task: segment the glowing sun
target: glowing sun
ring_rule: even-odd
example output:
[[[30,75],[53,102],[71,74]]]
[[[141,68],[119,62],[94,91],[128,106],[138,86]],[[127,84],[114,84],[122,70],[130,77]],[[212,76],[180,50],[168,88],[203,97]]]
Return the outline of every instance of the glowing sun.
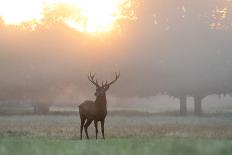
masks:
[[[53,15],[56,14],[56,19],[81,32],[94,33],[103,32],[107,32],[111,31],[120,27],[120,20],[127,19],[135,19],[133,0],[19,0],[21,1],[13,0],[0,0],[0,15],[7,26],[8,25],[19,25],[23,23],[33,21],[42,24],[46,24],[45,15],[49,16],[49,13]]]

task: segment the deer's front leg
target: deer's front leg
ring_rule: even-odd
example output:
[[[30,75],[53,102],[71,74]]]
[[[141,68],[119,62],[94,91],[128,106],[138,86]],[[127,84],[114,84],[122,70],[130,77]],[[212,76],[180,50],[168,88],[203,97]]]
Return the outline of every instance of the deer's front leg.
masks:
[[[103,139],[105,139],[104,132],[104,127],[105,119],[104,119],[102,120],[101,121],[101,127],[102,135]]]
[[[95,129],[96,133],[96,140],[98,136],[98,121],[94,120]]]

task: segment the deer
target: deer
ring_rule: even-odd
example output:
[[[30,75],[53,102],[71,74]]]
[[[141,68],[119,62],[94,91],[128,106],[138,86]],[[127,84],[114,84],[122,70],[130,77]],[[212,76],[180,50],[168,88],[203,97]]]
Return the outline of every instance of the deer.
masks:
[[[88,75],[88,80],[96,87],[96,91],[94,94],[96,97],[95,101],[87,100],[80,104],[79,107],[79,112],[81,124],[80,125],[80,138],[82,141],[82,137],[83,127],[85,131],[86,138],[89,139],[88,130],[89,125],[94,121],[94,123],[96,134],[96,140],[98,137],[98,122],[102,123],[101,124],[101,126],[102,138],[105,139],[104,130],[105,119],[107,115],[107,105],[106,92],[110,87],[113,84],[117,81],[120,76],[120,73],[115,73],[115,79],[109,83],[106,80],[105,84],[103,81],[101,87],[98,83],[98,80],[95,80],[95,74],[92,75],[91,72],[89,76]]]

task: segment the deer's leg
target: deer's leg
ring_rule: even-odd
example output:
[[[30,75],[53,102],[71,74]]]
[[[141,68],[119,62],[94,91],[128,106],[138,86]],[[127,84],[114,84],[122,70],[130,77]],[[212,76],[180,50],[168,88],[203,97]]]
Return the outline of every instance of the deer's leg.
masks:
[[[105,139],[104,132],[104,126],[105,120],[103,120],[105,119],[101,120],[101,128],[103,139]]]
[[[92,122],[94,120],[88,119],[87,120],[87,121],[84,126],[85,132],[87,139],[89,139],[88,130],[87,130],[89,126]]]
[[[80,138],[82,141],[82,136],[84,124],[86,120],[86,118],[82,115],[80,114],[81,123],[80,130]]]
[[[98,121],[94,120],[95,129],[96,133],[96,140],[98,136]]]

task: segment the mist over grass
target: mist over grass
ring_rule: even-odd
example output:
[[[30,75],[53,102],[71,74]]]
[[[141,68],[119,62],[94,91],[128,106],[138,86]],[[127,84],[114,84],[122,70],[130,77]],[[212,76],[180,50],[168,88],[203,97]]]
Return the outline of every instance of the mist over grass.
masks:
[[[202,117],[193,116],[189,116],[183,117],[176,115],[153,115],[145,114],[139,115],[139,113],[131,114],[126,115],[118,113],[117,115],[109,115],[106,119],[105,131],[106,139],[111,138],[146,138],[169,137],[198,138],[196,137],[205,138],[232,138],[232,126],[231,115],[202,116]],[[77,115],[66,115],[62,116],[56,115],[39,115],[25,116],[0,116],[0,137],[32,137],[53,138],[57,138],[72,139],[79,140],[80,126],[80,121]],[[89,133],[91,138],[94,139],[95,135],[94,127],[92,123],[89,128]],[[99,132],[99,136],[101,139],[101,135]]]
[[[93,124],[89,128],[90,140],[86,140],[84,135],[84,140],[80,141],[79,135],[80,123],[77,113],[74,115],[23,115],[13,115],[0,116],[0,154],[3,155],[42,155],[40,154],[49,155],[74,155],[91,154],[108,155],[138,155],[142,154],[147,155],[153,154],[172,155],[184,155],[188,154],[193,155],[228,155],[231,153],[232,143],[232,123],[231,115],[219,115],[203,116],[199,117],[190,115],[184,117],[176,115],[160,115],[156,114],[152,115],[146,113],[142,115],[138,112],[132,115],[120,115],[120,113],[113,115],[109,114],[106,120],[105,130],[106,140],[101,140],[101,134],[99,134],[99,140],[95,140],[95,133]]]

